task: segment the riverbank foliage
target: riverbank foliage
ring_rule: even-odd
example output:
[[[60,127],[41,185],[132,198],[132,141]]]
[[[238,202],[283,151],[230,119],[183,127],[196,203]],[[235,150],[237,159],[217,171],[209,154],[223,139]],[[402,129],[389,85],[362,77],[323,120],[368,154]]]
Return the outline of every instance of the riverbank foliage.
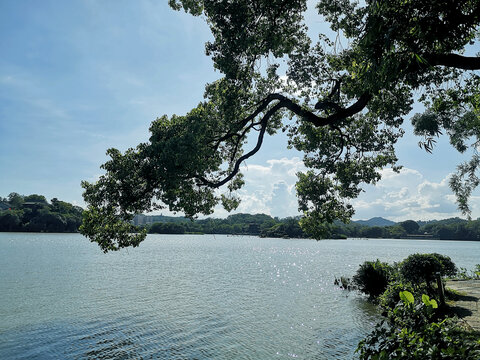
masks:
[[[190,233],[205,234],[247,235],[277,238],[312,238],[311,234],[305,232],[300,225],[301,217],[278,218],[263,214],[240,214],[229,215],[225,219],[211,218],[193,220],[183,217],[156,215],[137,215],[132,222],[148,233],[167,234],[186,234]],[[54,198],[49,203],[44,196],[35,194],[24,196],[13,192],[5,198],[0,198],[0,232],[10,231],[15,232],[77,232],[82,222],[83,208]],[[331,239],[354,238],[406,238],[413,237],[430,238],[444,240],[480,240],[480,219],[470,221],[458,218],[426,222],[409,220],[398,223],[394,223],[381,218],[376,218],[368,221],[351,222],[347,224],[337,221],[325,228],[326,237]],[[380,226],[367,224],[377,224],[382,222],[394,225]]]
[[[301,217],[278,218],[263,214],[235,214],[223,219],[210,218],[192,221],[186,218],[163,216],[142,216],[135,218],[136,224],[146,228],[149,233],[178,234],[191,233],[203,233],[245,235],[253,235],[267,237],[310,238],[313,237],[300,226]],[[410,220],[387,226],[370,226],[352,221],[348,224],[336,222],[325,229],[326,238],[336,239],[349,238],[383,238],[390,239],[413,238],[449,240],[480,240],[480,219],[471,221],[456,218],[437,221],[421,222]]]
[[[480,240],[480,219],[474,220],[466,220],[458,218],[451,218],[442,220],[434,220],[426,222],[409,220],[386,226],[366,226],[353,222],[346,224],[336,222],[331,228],[331,232],[340,236],[351,237],[380,238],[418,238],[446,240]]]
[[[248,235],[279,238],[283,237],[296,238],[304,238],[308,236],[301,230],[299,223],[299,218],[291,217],[282,219],[276,218],[263,214],[249,215],[251,214],[233,214],[224,219],[219,219],[211,218],[192,221],[188,219],[169,217],[153,216],[151,217],[159,221],[144,225],[147,229],[149,233],[170,234],[199,233],[218,234],[241,235]]]
[[[389,264],[379,261],[367,261],[361,264],[352,279],[342,278],[341,282],[336,279],[336,283],[347,290],[356,289],[369,296],[370,300],[378,304],[382,310],[383,318],[369,335],[358,344],[357,352],[361,360],[372,359],[453,359],[472,360],[480,358],[480,334],[467,330],[459,325],[444,301],[442,289],[431,284],[436,273],[443,278],[457,275],[457,268],[448,256],[433,253],[431,254],[413,254],[399,263]],[[447,296],[451,293],[446,291]]]
[[[398,294],[401,299],[393,309],[388,309],[386,316],[365,339],[360,342],[357,351],[361,360],[413,359],[430,360],[478,360],[480,356],[480,344],[477,334],[467,331],[459,326],[454,319],[441,316],[437,302],[427,295],[415,296],[410,291],[403,291]]]
[[[45,196],[34,194],[25,196],[15,193],[11,193],[4,199],[0,198],[0,231],[4,232],[8,231],[13,232],[77,232],[82,222],[82,208],[60,200],[53,198],[50,203],[46,200]]]

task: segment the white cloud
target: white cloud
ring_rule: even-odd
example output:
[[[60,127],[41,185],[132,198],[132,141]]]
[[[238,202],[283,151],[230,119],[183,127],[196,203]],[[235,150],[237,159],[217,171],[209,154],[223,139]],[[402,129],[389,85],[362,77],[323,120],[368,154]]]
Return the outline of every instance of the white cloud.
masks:
[[[437,219],[460,216],[460,214],[455,203],[455,197],[449,187],[448,182],[450,174],[445,176],[440,182],[433,182],[429,180],[417,170],[405,168],[398,173],[393,172],[390,168],[382,171],[382,179],[378,182],[376,186],[369,186],[365,187],[365,192],[360,195],[353,203],[356,210],[355,219],[365,219],[377,216],[381,216],[396,221],[400,221],[408,219],[421,220]],[[478,212],[478,208],[475,196],[471,202],[474,217]]]
[[[267,165],[251,164],[244,164],[241,169],[244,174],[245,180],[245,187],[237,193],[241,199],[241,203],[236,212],[247,213],[264,213],[272,216],[285,217],[298,215],[296,195],[295,192],[295,184],[297,180],[296,173],[305,169],[302,161],[297,157],[287,158],[286,157],[279,159],[271,159],[266,161]],[[229,215],[219,207],[215,211],[215,216],[221,217]]]
[[[365,191],[357,199],[352,202],[356,211],[354,219],[367,219],[378,216],[390,219],[394,221],[439,219],[460,216],[455,203],[455,197],[449,188],[448,181],[450,175],[446,175],[440,182],[431,181],[419,171],[414,169],[404,168],[398,174],[389,169],[382,170],[382,179],[374,186],[370,185],[365,187]],[[306,169],[302,161],[297,157],[288,158],[268,160],[264,165],[255,164],[243,165],[242,170],[245,177],[245,187],[237,192],[242,202],[235,213],[263,213],[281,218],[299,215],[295,188],[295,184],[297,180],[296,173]],[[472,214],[473,218],[480,216],[480,196],[477,192],[471,199]],[[230,214],[219,206],[215,209],[214,217],[225,217]]]
[[[267,165],[247,164],[242,166],[241,170],[244,174],[247,183],[266,189],[273,190],[273,184],[280,182],[284,182],[287,183],[290,189],[295,184],[296,180],[296,172],[306,169],[299,157],[288,158],[284,157],[285,158],[267,160]]]
[[[298,205],[295,195],[294,184],[290,185],[283,181],[274,184],[271,198],[267,203],[271,210],[271,214],[278,217],[283,218],[290,216],[297,215],[298,213],[297,209]]]

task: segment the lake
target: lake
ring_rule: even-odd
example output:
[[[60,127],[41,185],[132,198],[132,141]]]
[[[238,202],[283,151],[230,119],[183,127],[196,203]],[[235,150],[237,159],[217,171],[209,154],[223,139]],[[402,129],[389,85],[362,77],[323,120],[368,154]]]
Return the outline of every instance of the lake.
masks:
[[[0,233],[0,359],[333,359],[352,359],[357,342],[372,329],[378,317],[376,310],[360,295],[343,291],[333,285],[334,277],[353,275],[359,264],[366,260],[398,261],[415,252],[436,252],[450,256],[457,265],[471,269],[480,261],[480,242],[401,240],[369,240],[361,239],[315,241],[311,240],[265,239],[254,237],[211,235],[150,235],[139,247],[106,254],[79,234]]]

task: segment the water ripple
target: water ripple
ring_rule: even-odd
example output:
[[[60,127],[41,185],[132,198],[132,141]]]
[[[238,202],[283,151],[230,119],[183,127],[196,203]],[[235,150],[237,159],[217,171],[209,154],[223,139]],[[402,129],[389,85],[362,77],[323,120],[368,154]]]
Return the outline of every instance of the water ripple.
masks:
[[[341,275],[350,276],[359,264],[374,255],[384,261],[400,260],[404,254],[416,251],[415,242],[398,242],[336,241],[313,242],[308,240],[260,239],[251,237],[193,236],[150,236],[139,248],[105,255],[97,247],[78,235],[26,234],[0,234],[0,248],[3,255],[0,260],[0,316],[0,359],[300,359],[351,359],[357,343],[374,325],[378,313],[365,300],[352,293],[348,294],[333,286],[333,277]],[[474,262],[480,257],[479,244],[457,243],[450,247],[444,242],[432,244],[436,252]]]

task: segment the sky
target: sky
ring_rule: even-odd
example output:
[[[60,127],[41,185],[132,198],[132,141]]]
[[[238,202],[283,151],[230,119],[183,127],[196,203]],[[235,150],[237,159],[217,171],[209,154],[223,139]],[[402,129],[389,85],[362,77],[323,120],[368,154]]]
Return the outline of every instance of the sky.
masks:
[[[81,180],[94,181],[103,173],[99,166],[106,161],[105,150],[111,147],[123,150],[148,140],[148,129],[151,122],[161,115],[184,114],[203,100],[204,85],[221,77],[204,51],[204,43],[212,37],[203,19],[171,10],[165,0],[41,0],[1,0],[0,5],[0,143],[0,196],[5,197],[12,191],[25,195],[37,193],[83,206]],[[418,148],[418,139],[412,135],[411,127],[407,125],[406,134],[397,147],[399,162],[404,167],[399,175],[388,169],[382,170],[383,179],[374,186],[369,185],[353,203],[356,209],[355,220],[380,216],[395,221],[440,219],[461,215],[456,208],[454,197],[448,186],[448,179],[459,163],[470,158],[454,151],[445,139],[440,139],[432,155]],[[236,212],[261,213],[282,217],[298,215],[295,191],[296,172],[303,170],[302,153],[286,149],[287,139],[282,134],[266,138],[261,152],[243,164],[246,185],[240,192],[242,203]],[[313,35],[317,31],[328,31],[324,22],[311,9],[305,17]],[[480,217],[480,192],[476,191],[471,201],[473,218]],[[223,217],[229,214],[219,207],[212,216]],[[411,114],[422,111],[417,104]]]

